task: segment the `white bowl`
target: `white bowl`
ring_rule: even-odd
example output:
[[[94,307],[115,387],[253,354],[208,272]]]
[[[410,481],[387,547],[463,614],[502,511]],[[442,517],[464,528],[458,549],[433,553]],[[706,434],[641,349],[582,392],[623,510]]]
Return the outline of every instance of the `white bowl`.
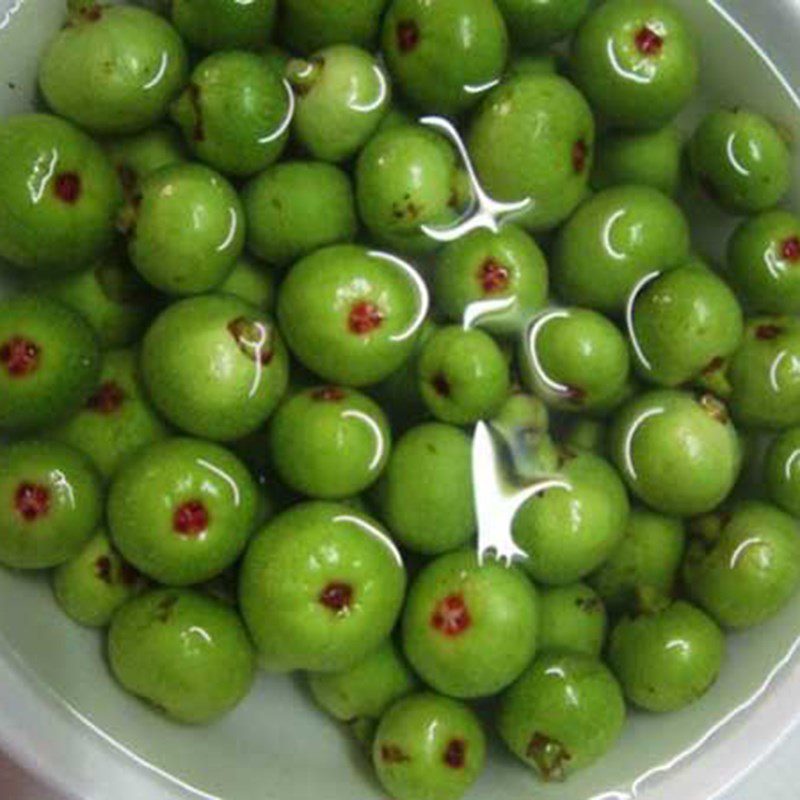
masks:
[[[382,796],[363,760],[340,729],[315,711],[294,679],[263,677],[244,705],[224,721],[208,729],[186,728],[168,723],[116,688],[105,667],[99,636],[68,623],[54,605],[46,578],[0,570],[0,746],[66,794],[81,800],[176,800],[199,797],[233,800],[379,800]],[[565,800],[676,800],[709,800],[720,796],[777,745],[800,717],[800,668],[793,657],[800,631],[800,595],[779,618],[747,634],[731,637],[729,657],[719,684],[704,699],[684,712],[664,717],[632,715],[622,741],[612,754],[565,785],[543,786],[499,748],[492,755],[491,766],[471,796],[483,800],[529,800],[532,796]],[[800,84],[796,34],[800,27],[800,3],[793,0],[678,0],[701,34],[705,103],[752,106],[776,120],[796,137],[800,131],[800,103],[789,87]],[[61,22],[64,0],[0,0],[0,116],[29,108],[35,92],[36,63],[43,44]],[[716,234],[708,239],[719,249],[719,219],[709,219],[701,227]],[[797,205],[800,174],[793,199]]]

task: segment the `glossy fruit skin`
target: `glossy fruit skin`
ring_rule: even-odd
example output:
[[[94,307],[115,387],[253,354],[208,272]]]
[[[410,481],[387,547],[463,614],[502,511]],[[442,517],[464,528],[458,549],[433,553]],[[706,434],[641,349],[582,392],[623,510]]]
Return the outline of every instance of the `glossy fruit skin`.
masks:
[[[382,14],[387,4],[386,0],[305,0],[283,0],[280,37],[291,51],[306,55],[329,45],[344,43],[352,44],[368,49],[373,49],[377,39]]]
[[[230,441],[242,438],[262,426],[279,402],[288,386],[288,354],[271,318],[259,309],[231,295],[210,294],[174,303],[158,316],[144,337],[141,354],[142,377],[154,406],[170,422],[188,434],[220,441]]]
[[[0,496],[4,517],[0,532],[0,562],[5,566],[24,570],[47,569],[65,562],[79,553],[99,525],[102,512],[102,492],[98,476],[85,456],[71,447],[55,442],[24,440],[5,446],[0,471]]]
[[[564,437],[563,442],[570,449],[586,450],[600,456],[605,457],[606,453],[607,425],[602,421],[578,416],[573,419]]]
[[[667,124],[687,103],[696,89],[699,75],[698,56],[693,35],[681,13],[670,4],[661,0],[610,0],[592,12],[578,30],[571,47],[572,76],[601,118],[616,127],[638,130],[652,130]]]
[[[139,338],[152,317],[155,294],[132,267],[121,253],[112,251],[95,262],[92,267],[84,271],[38,282],[35,287],[37,292],[42,292],[70,307],[84,318],[92,327],[102,349],[120,348],[129,345]]]
[[[622,480],[610,464],[600,457],[586,451],[579,452],[561,448],[557,453],[558,459],[553,475],[565,484],[545,490],[525,502],[515,517],[512,530],[515,542],[529,555],[522,566],[539,583],[550,586],[562,586],[576,582],[599,567],[613,551],[623,536],[629,513],[629,503]]]
[[[110,489],[107,512],[109,527],[113,542],[125,558],[144,574],[165,585],[188,586],[209,580],[234,563],[244,549],[256,522],[257,504],[257,488],[247,469],[233,454],[217,444],[184,438],[173,438],[142,449],[125,464],[115,477]],[[190,505],[200,507],[205,514],[203,524],[185,531],[179,527],[181,509]]]
[[[385,414],[373,400],[354,390],[331,386],[317,386],[294,394],[279,407],[271,421],[269,431],[269,443],[272,464],[279,477],[287,486],[307,496],[322,499],[344,499],[360,493],[377,480],[386,465],[391,449],[391,432]]]
[[[0,301],[0,430],[28,430],[63,419],[78,408],[94,390],[100,371],[100,350],[93,331],[83,318],[66,305],[41,295],[19,294]]]
[[[539,648],[541,652],[567,652],[580,653],[599,658],[604,646],[608,623],[606,611],[603,601],[595,591],[585,584],[578,583],[567,586],[542,589],[540,593],[540,609]]]
[[[24,274],[46,275],[83,269],[112,244],[115,218],[123,198],[116,174],[100,147],[70,123],[46,114],[23,114],[4,120],[0,126],[0,256]],[[40,166],[44,163],[53,165],[42,175]]]
[[[244,49],[260,50],[268,45],[274,27],[277,9],[277,0],[252,0],[244,4],[236,0],[171,0],[170,13],[172,21],[183,38],[193,46],[208,51]]]
[[[690,596],[724,628],[738,630],[755,626],[777,614],[788,602],[800,585],[800,529],[796,520],[776,507],[758,501],[747,501],[738,505],[728,514],[722,513],[709,520],[698,520],[694,527],[695,537],[690,544],[685,561],[683,575]]]
[[[350,669],[335,673],[312,673],[308,675],[308,686],[315,701],[320,708],[334,718],[356,728],[368,721],[375,723],[393,703],[415,691],[418,685],[417,679],[392,641],[388,639],[383,645]]]
[[[208,292],[222,283],[232,270],[244,247],[244,211],[235,190],[221,175],[200,164],[180,164],[161,168],[143,181],[141,198],[135,209],[134,224],[129,234],[128,251],[132,262],[142,277],[157,289],[172,295],[181,296]]]
[[[546,50],[539,53],[532,54],[526,53],[513,55],[509,61],[505,77],[509,79],[528,74],[541,75],[539,74],[552,75],[560,74],[562,64],[560,56],[550,51]]]
[[[508,35],[504,19],[493,0],[438,0],[434,4],[421,0],[392,0],[383,22],[382,49],[392,76],[400,90],[411,103],[425,113],[456,115],[474,106],[484,91],[501,77],[508,57]]]
[[[252,645],[238,615],[225,604],[192,590],[158,589],[127,602],[114,616],[108,636],[108,657],[113,675],[123,687],[171,719],[188,724],[205,724],[219,718],[234,708],[248,692],[254,680],[256,663]]]
[[[55,112],[95,134],[123,134],[141,131],[159,121],[166,113],[169,103],[185,83],[187,72],[187,53],[178,32],[161,17],[147,10],[133,6],[97,6],[71,14],[69,23],[52,39],[45,51],[39,69],[39,85],[48,104]]]
[[[467,134],[467,146],[482,186],[495,200],[509,202],[531,201],[530,208],[514,216],[514,222],[531,232],[548,231],[568,218],[585,196],[594,156],[595,125],[590,107],[577,89],[565,79],[552,75],[527,74],[505,81],[490,92],[474,116]]]
[[[321,672],[339,672],[353,667],[378,648],[391,632],[400,613],[406,582],[402,558],[383,529],[372,519],[343,504],[308,502],[296,505],[276,517],[252,539],[244,558],[240,574],[239,595],[242,612],[259,653],[261,666],[266,670],[282,672],[299,669]],[[326,601],[326,592],[340,588],[340,602]]]
[[[497,0],[497,4],[507,23],[509,34],[514,44],[522,50],[534,50],[543,48],[555,43],[573,32],[578,26],[590,9],[590,0]]]
[[[376,131],[388,110],[392,96],[392,87],[381,65],[369,52],[351,45],[341,44],[331,46],[318,51],[307,60],[292,59],[287,66],[286,73],[296,95],[296,106],[292,124],[294,136],[311,157],[333,163],[346,161],[356,154]]]
[[[100,529],[73,558],[57,567],[53,574],[53,587],[55,599],[60,607],[72,620],[86,627],[103,628],[109,625],[116,610],[127,601],[143,591],[147,584],[145,579],[119,556],[111,544],[105,531]]]
[[[429,686],[446,695],[463,699],[485,697],[496,694],[515,680],[530,662],[537,650],[539,603],[536,589],[521,570],[488,559],[481,565],[475,551],[461,550],[441,556],[424,567],[411,586],[403,613],[402,630],[404,652],[417,673]]]
[[[736,422],[747,428],[779,430],[800,424],[800,323],[793,317],[771,316],[753,318],[746,323],[744,341],[731,359],[725,374],[730,385],[730,406]]]
[[[633,184],[648,186],[674,197],[680,185],[682,165],[681,161],[683,144],[681,134],[676,126],[668,125],[658,130],[635,133],[613,132],[606,135],[598,141],[593,174],[591,179],[592,187],[600,191],[613,186]]]
[[[669,270],[684,263],[689,258],[690,238],[688,222],[677,205],[659,192],[648,187],[630,185],[611,188],[597,194],[584,203],[561,230],[557,241],[552,264],[554,286],[557,294],[566,302],[613,314],[621,314],[625,309],[631,293],[640,281],[652,272]]]
[[[544,781],[559,781],[596,761],[612,747],[620,735],[625,721],[626,711],[621,689],[611,673],[599,660],[584,654],[545,654],[539,656],[517,682],[502,696],[498,722],[500,736],[512,752],[534,770]]]
[[[304,366],[331,383],[359,387],[379,382],[400,367],[410,355],[427,310],[427,293],[416,270],[392,256],[355,245],[339,245],[319,250],[295,264],[286,277],[279,291],[277,311],[278,322],[292,352]]]
[[[531,321],[520,350],[519,367],[526,386],[551,407],[562,411],[585,413],[597,409],[603,409],[623,392],[630,376],[630,358],[628,345],[622,333],[611,321],[598,312],[579,308],[564,308],[544,312]]]
[[[113,350],[105,354],[97,388],[76,413],[60,425],[49,431],[49,435],[84,452],[104,479],[110,479],[120,466],[141,448],[166,437],[169,429],[152,408],[142,386],[138,368],[138,354],[131,350]]]
[[[355,174],[357,208],[363,223],[371,235],[380,243],[402,253],[421,254],[437,250],[442,244],[425,233],[424,226],[446,229],[457,221],[465,199],[461,188],[462,176],[453,150],[449,143],[438,134],[420,125],[406,125],[381,130],[367,144],[358,157]]]
[[[398,543],[406,549],[429,556],[441,554],[467,545],[474,536],[476,529],[471,461],[471,441],[469,436],[458,428],[440,423],[425,423],[412,428],[397,441],[383,475],[374,488],[373,497],[376,510]]]
[[[667,597],[673,596],[677,577],[682,563],[686,545],[686,535],[683,521],[678,518],[658,514],[641,507],[633,507],[631,511],[623,539],[602,567],[590,577],[588,582],[598,593],[613,614],[633,611],[639,593],[644,590],[648,591],[655,590]]]
[[[290,91],[281,78],[258,54],[242,51],[229,51],[210,55],[195,67],[189,85],[171,106],[171,117],[181,129],[188,147],[196,157],[213,168],[227,175],[238,177],[250,176],[267,168],[280,157],[287,143],[293,107]]]
[[[726,276],[749,309],[761,313],[794,314],[800,313],[800,218],[781,209],[762,213],[743,222],[734,233],[728,243]]]
[[[218,292],[225,294],[231,294],[263,310],[273,312],[275,303],[277,290],[276,285],[277,281],[275,273],[270,267],[245,254],[238,259],[234,269],[227,278],[220,286]]]
[[[706,513],[720,504],[729,494],[738,476],[741,463],[741,446],[725,405],[710,395],[694,396],[685,392],[663,390],[647,392],[628,402],[616,415],[609,436],[612,458],[632,493],[654,510],[668,515],[687,516]]]
[[[683,266],[664,273],[641,291],[633,306],[632,329],[638,349],[635,361],[639,374],[643,379],[661,386],[674,387],[688,383],[699,375],[713,373],[740,345],[744,331],[744,322],[741,307],[731,289],[711,269]]]
[[[323,247],[351,241],[355,238],[358,226],[353,191],[349,177],[335,166],[318,162],[287,161],[273,166],[247,184],[242,195],[247,223],[247,246],[251,252],[268,263],[280,267],[287,266]]]
[[[400,700],[387,711],[379,725],[372,748],[373,763],[383,788],[396,800],[459,800],[477,780],[486,763],[486,738],[479,719],[465,704],[431,693],[420,693]]]
[[[418,365],[418,378],[422,397],[432,414],[440,421],[452,424],[465,425],[494,416],[510,392],[510,380],[508,364],[502,350],[489,335],[477,329],[465,330],[457,326],[449,326],[436,331],[423,348]]]
[[[800,449],[800,428],[790,428],[779,434],[770,444],[765,467],[765,480],[768,493],[772,501],[785,511],[796,517],[800,517],[800,456],[796,455]]]
[[[757,114],[739,109],[732,111],[720,109],[710,113],[699,126],[688,145],[688,161],[692,173],[710,197],[724,209],[735,214],[752,214],[770,209],[780,201],[789,189],[791,177],[791,158],[788,147],[778,131],[767,119]]]
[[[548,291],[548,267],[544,255],[534,239],[518,226],[505,224],[498,232],[481,229],[472,232],[445,246],[439,255],[433,277],[433,291],[437,306],[452,322],[459,323],[468,319],[473,320],[476,325],[494,335],[503,336],[516,336],[533,313],[546,305]]]
[[[704,695],[716,680],[722,665],[725,653],[725,637],[712,618],[685,601],[677,601],[664,609],[651,614],[623,618],[612,631],[608,656],[609,664],[619,680],[629,701],[640,708],[651,712],[662,713],[676,711],[689,705]]]

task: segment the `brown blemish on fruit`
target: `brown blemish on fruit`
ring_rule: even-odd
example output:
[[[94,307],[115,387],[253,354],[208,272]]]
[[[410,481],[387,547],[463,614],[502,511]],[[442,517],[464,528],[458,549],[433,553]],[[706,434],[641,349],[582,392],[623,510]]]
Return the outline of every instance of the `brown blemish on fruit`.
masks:
[[[724,403],[712,394],[706,393],[698,397],[698,402],[705,412],[709,414],[713,419],[722,424],[727,424],[730,420],[730,416],[727,408]]]
[[[33,522],[47,514],[50,506],[50,493],[47,487],[29,482],[23,482],[18,487],[14,497],[14,507],[18,515],[28,522]]]
[[[128,563],[129,562],[122,561],[119,568],[119,577],[122,584],[128,587],[134,586],[141,581],[142,577],[138,570]]]
[[[188,98],[194,112],[195,118],[191,136],[195,142],[203,142],[205,139],[205,134],[201,101],[201,89],[196,83],[190,82],[187,88]]]
[[[345,399],[346,395],[345,391],[341,388],[336,386],[327,386],[316,389],[311,392],[311,398],[316,401],[325,402],[339,402]]]
[[[463,634],[470,626],[472,622],[470,613],[462,594],[451,594],[438,603],[431,616],[431,625],[446,636],[453,637]]]
[[[98,389],[88,400],[86,404],[87,409],[103,415],[109,415],[119,410],[126,398],[126,393],[115,381],[107,381],[101,385]]]
[[[192,500],[183,503],[175,509],[173,516],[173,530],[178,534],[189,537],[196,537],[208,530],[210,519],[206,506],[200,501]]]
[[[320,593],[319,598],[319,602],[336,613],[343,613],[348,611],[352,605],[353,597],[353,590],[351,585],[343,582],[330,582]]]
[[[462,769],[466,763],[466,758],[467,744],[465,740],[461,739],[452,739],[448,744],[444,754],[443,760],[446,765],[454,769]]]
[[[35,343],[21,336],[15,336],[0,346],[0,361],[11,377],[17,378],[26,376],[36,371],[39,365],[40,349]]]
[[[494,294],[506,290],[509,284],[510,278],[509,269],[493,257],[488,257],[481,265],[478,276],[482,289],[485,294]]]
[[[81,195],[82,189],[82,182],[80,176],[74,172],[61,173],[56,176],[53,184],[55,195],[62,201],[71,205],[77,202]]]
[[[526,752],[526,757],[534,762],[542,778],[546,781],[563,781],[566,777],[566,768],[572,757],[562,743],[540,732],[535,732],[530,740]]]
[[[411,761],[410,757],[404,752],[400,746],[393,744],[383,744],[380,751],[381,755],[381,759],[383,762],[391,764],[406,763]]]
[[[643,55],[654,57],[660,55],[663,49],[664,39],[658,33],[648,26],[644,26],[637,32],[635,40],[637,48]]]
[[[108,556],[102,555],[95,562],[95,574],[98,579],[105,583],[110,585],[112,582],[112,561]]]
[[[573,169],[576,174],[582,174],[586,169],[588,158],[588,145],[584,139],[580,139],[573,145],[571,157]]]
[[[725,358],[719,356],[712,359],[702,370],[701,374],[708,376],[713,374],[721,369],[725,364]]]
[[[177,595],[170,595],[164,598],[157,604],[155,615],[156,619],[164,623],[168,622],[172,614],[174,608],[178,602],[179,598]]]
[[[384,314],[376,304],[369,301],[358,301],[351,309],[348,319],[348,327],[351,333],[362,335],[368,334],[380,327],[384,319]]]
[[[408,53],[414,50],[418,46],[420,39],[420,32],[417,23],[413,20],[402,20],[397,25],[396,30],[397,44],[398,48],[401,53]]]
[[[258,362],[263,366],[269,365],[274,356],[274,351],[271,345],[272,339],[272,330],[269,326],[261,322],[243,317],[239,317],[228,324],[227,328],[242,353],[252,360]]]
[[[781,245],[781,254],[784,259],[792,263],[800,262],[800,237],[794,236],[785,240]]]
[[[755,335],[757,339],[764,341],[774,340],[784,332],[783,327],[775,324],[765,324],[757,327],[755,331]]]
[[[445,398],[449,398],[452,390],[448,380],[444,373],[438,373],[431,379],[431,385],[438,396]]]

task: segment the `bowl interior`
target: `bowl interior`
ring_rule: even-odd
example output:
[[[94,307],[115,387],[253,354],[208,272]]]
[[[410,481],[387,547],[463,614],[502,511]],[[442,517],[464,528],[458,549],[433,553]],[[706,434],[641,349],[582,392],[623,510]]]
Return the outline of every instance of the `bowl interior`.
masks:
[[[138,780],[153,781],[147,798],[202,796],[241,800],[306,800],[317,795],[332,800],[381,798],[361,755],[338,727],[314,710],[297,679],[263,676],[244,705],[219,724],[207,729],[182,728],[165,721],[117,689],[106,670],[99,636],[71,624],[55,607],[46,578],[0,570],[0,664],[8,674],[24,675],[24,684],[35,692],[35,702],[68,729],[76,747],[62,749],[60,759],[82,752],[77,743],[89,741],[98,759],[78,766],[87,784],[112,761],[113,746],[152,772],[137,768]],[[685,712],[663,718],[633,714],[620,744],[609,757],[563,786],[544,787],[496,747],[490,767],[471,797],[487,800],[526,800],[532,796],[577,800],[659,796],[685,764],[703,758],[705,740],[723,741],[748,724],[749,708],[769,684],[785,681],[800,626],[800,600],[798,596],[779,618],[754,631],[730,638],[729,659],[719,684],[706,698]],[[691,18],[702,38],[704,96],[686,115],[687,125],[708,104],[747,105],[769,115],[796,138],[800,131],[800,108],[788,84],[758,49],[724,15],[712,0],[675,0]],[[62,20],[61,0],[0,0],[0,117],[26,109],[34,102],[36,64],[42,45]],[[722,229],[731,223],[703,208],[693,209],[698,249],[719,257]],[[15,733],[0,719],[0,740],[11,741]],[[117,797],[143,797],[120,786]],[[51,734],[44,729],[28,741],[44,740]],[[800,179],[791,200],[797,204]],[[43,767],[53,776],[53,763]]]

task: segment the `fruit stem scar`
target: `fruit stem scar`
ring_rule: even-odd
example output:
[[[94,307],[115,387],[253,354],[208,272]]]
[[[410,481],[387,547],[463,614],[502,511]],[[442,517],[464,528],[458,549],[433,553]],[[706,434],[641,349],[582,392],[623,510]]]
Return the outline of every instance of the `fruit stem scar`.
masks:
[[[348,319],[348,326],[350,331],[358,335],[362,335],[370,333],[382,324],[384,317],[383,313],[377,305],[368,301],[358,301],[351,309]]]
[[[396,32],[398,49],[403,53],[408,53],[414,50],[418,46],[420,39],[420,32],[417,23],[413,20],[402,20],[397,25]]]
[[[126,398],[126,393],[118,384],[112,381],[108,381],[103,383],[99,388],[87,401],[86,406],[89,410],[105,415],[111,414],[118,410],[122,405]]]
[[[573,145],[572,152],[572,165],[575,173],[580,174],[584,172],[586,168],[588,157],[588,145],[584,139],[580,139]]]
[[[645,25],[637,32],[635,41],[638,49],[642,54],[649,56],[657,56],[662,52],[664,41],[663,37],[650,27]]]
[[[352,605],[353,595],[353,589],[349,584],[342,582],[331,582],[324,587],[319,596],[319,602],[323,605],[335,612],[340,613],[348,611]]]
[[[272,332],[269,325],[243,317],[239,317],[228,324],[228,330],[235,340],[241,352],[254,361],[258,360],[262,366],[268,365],[274,357],[274,352],[271,345],[272,339]]]
[[[0,345],[0,362],[12,377],[22,377],[33,373],[39,366],[40,348],[33,342],[18,335]]]
[[[445,398],[450,397],[451,393],[451,386],[446,376],[442,373],[437,373],[432,379],[431,383],[436,394]]]
[[[434,610],[430,621],[432,626],[446,636],[455,637],[465,632],[470,626],[472,622],[469,610],[461,594],[451,594],[441,601]]]
[[[82,189],[82,184],[80,176],[74,172],[67,172],[56,175],[54,183],[54,192],[59,199],[68,204],[73,204],[77,202],[80,197]]]
[[[757,339],[766,341],[775,339],[783,333],[783,329],[780,325],[766,324],[757,327],[755,333]]]
[[[107,584],[111,584],[112,580],[112,564],[111,560],[108,556],[104,555],[98,558],[95,563],[95,574],[98,579]]]
[[[573,758],[560,742],[540,732],[535,732],[530,740],[526,752],[526,757],[533,760],[542,777],[546,781],[563,781],[566,777],[566,765]]]
[[[781,254],[784,259],[793,263],[796,263],[800,261],[800,236],[793,236],[782,242],[781,249]]]
[[[50,494],[47,487],[29,482],[23,482],[18,486],[14,500],[15,510],[26,522],[32,522],[47,514],[50,506]]]
[[[444,762],[450,767],[454,769],[460,769],[464,767],[466,762],[466,755],[467,743],[462,739],[452,739],[448,744],[444,756]]]
[[[481,283],[484,293],[489,294],[497,293],[507,289],[509,283],[510,277],[508,268],[494,258],[490,256],[482,263],[479,274],[479,279]]]
[[[193,500],[182,503],[176,509],[173,516],[173,528],[175,532],[188,537],[195,537],[207,531],[210,521],[209,514],[205,506],[201,501]]]
[[[381,746],[381,759],[386,763],[405,763],[411,760],[409,756],[397,745],[393,744],[385,744]]]
[[[311,392],[311,398],[316,401],[325,402],[339,402],[345,399],[346,395],[345,391],[341,388],[336,386],[328,386],[324,387],[318,388]]]

